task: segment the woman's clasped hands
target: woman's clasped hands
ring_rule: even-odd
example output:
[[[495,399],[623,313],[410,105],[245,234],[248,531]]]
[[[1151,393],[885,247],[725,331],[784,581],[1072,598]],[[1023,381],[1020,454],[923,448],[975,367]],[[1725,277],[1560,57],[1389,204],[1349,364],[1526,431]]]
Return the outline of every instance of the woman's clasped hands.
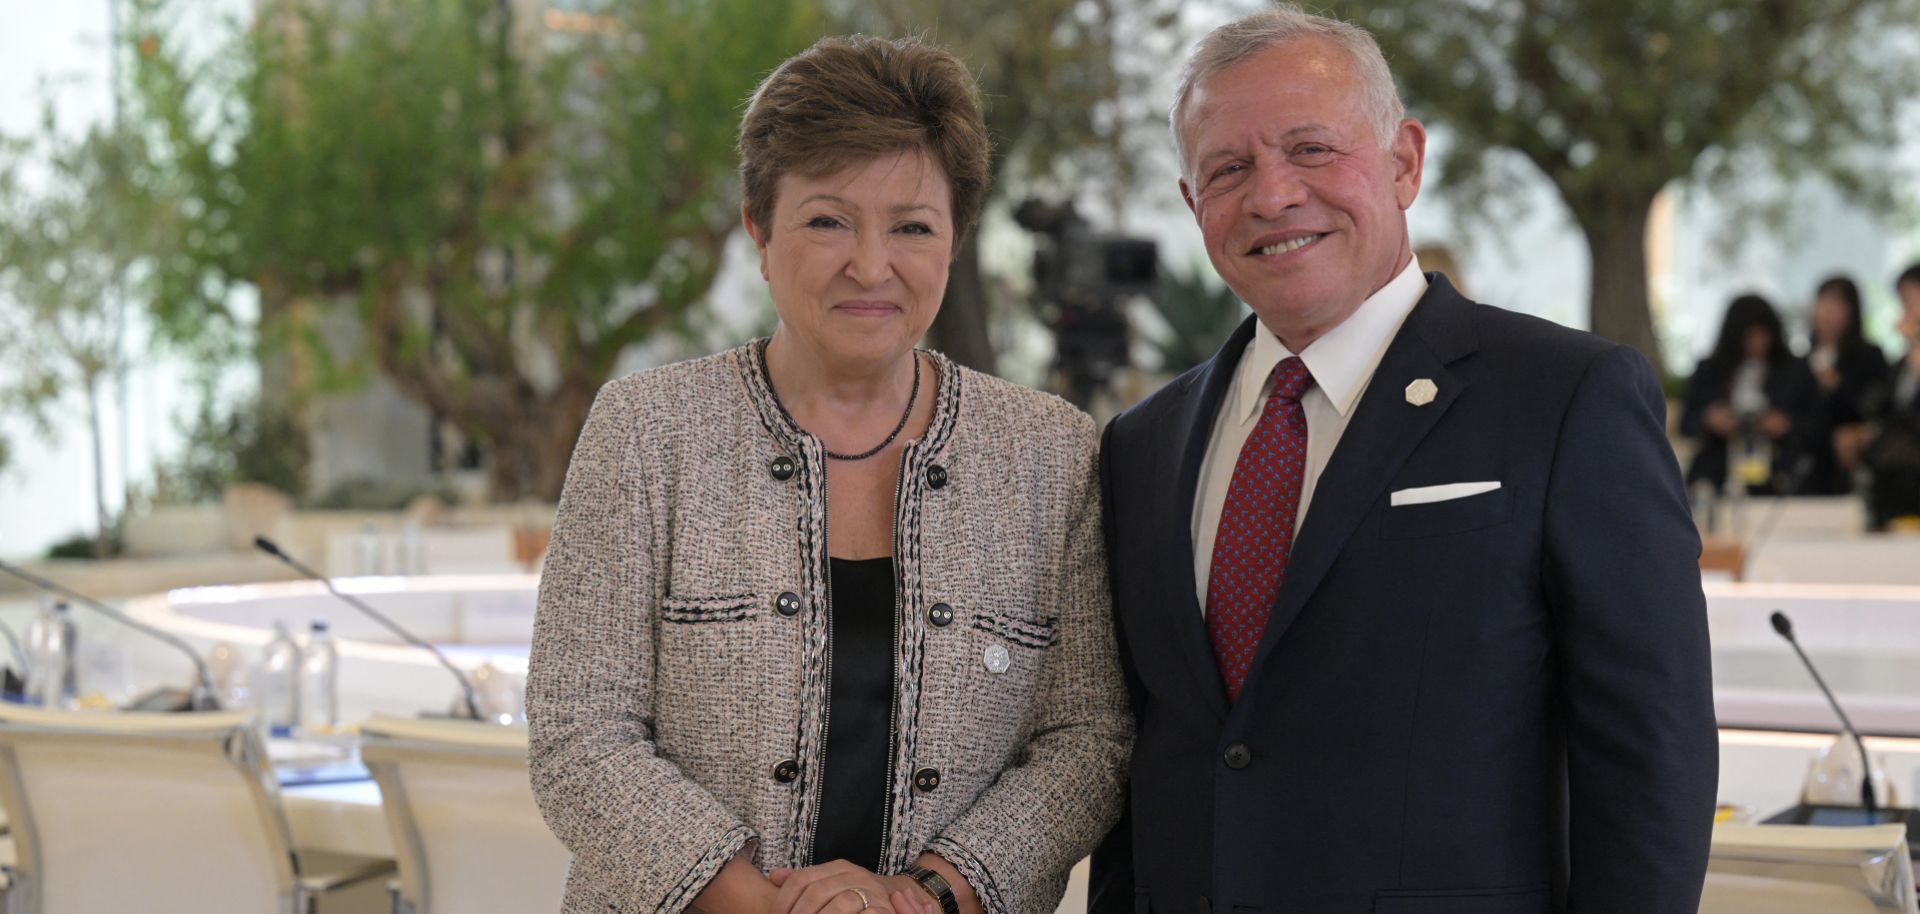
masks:
[[[836,860],[814,866],[798,869],[776,869],[767,875],[778,891],[767,914],[931,914],[941,914],[938,904],[916,881],[906,876],[882,876],[845,860]]]

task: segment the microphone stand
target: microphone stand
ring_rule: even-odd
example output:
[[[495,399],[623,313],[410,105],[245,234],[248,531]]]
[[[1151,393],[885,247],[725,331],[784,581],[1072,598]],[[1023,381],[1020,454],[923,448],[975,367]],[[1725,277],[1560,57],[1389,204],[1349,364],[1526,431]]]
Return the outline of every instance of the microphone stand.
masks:
[[[0,634],[8,642],[13,659],[20,667],[23,676],[27,665],[27,658],[21,642],[15,632],[3,622],[0,622]]]
[[[1859,732],[1853,725],[1842,707],[1794,636],[1790,620],[1783,612],[1776,611],[1771,616],[1770,620],[1775,631],[1791,645],[1841,721],[1846,733],[1850,735],[1855,743],[1863,763],[1863,773],[1861,787],[1861,799],[1869,823],[1876,822],[1878,805],[1872,781],[1872,763]]]
[[[427,651],[453,676],[461,688],[463,700],[469,716],[476,721],[487,719],[481,715],[473,687],[464,673],[454,665],[439,648],[409,632],[363,601],[339,591],[330,579],[284,552],[276,543],[264,536],[255,536],[254,543],[256,548],[297,571],[306,577],[322,584],[331,594],[381,625],[407,643]]]
[[[194,684],[189,693],[188,710],[195,711],[219,710],[219,706],[208,667],[197,651],[184,640],[163,630],[141,622],[102,602],[0,560],[0,571],[47,591],[57,593],[86,606],[120,623],[173,646],[188,657],[194,664],[196,675]]]
[[[1792,469],[1786,476],[1785,485],[1779,487],[1771,498],[1766,515],[1762,519],[1758,529],[1745,548],[1745,557],[1747,562],[1758,556],[1758,550],[1770,537],[1786,507],[1790,498],[1798,496],[1812,473],[1814,461],[1811,456],[1803,456],[1796,460]],[[1741,580],[1745,577],[1743,566]]]

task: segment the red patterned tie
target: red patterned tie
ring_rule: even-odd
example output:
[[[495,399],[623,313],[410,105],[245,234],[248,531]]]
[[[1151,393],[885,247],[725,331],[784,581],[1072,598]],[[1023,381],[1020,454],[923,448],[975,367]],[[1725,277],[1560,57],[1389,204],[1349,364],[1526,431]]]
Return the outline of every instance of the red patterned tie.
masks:
[[[1207,589],[1207,622],[1209,635],[1230,701],[1237,701],[1271,611],[1281,590],[1303,489],[1307,452],[1308,430],[1301,398],[1314,381],[1301,359],[1291,356],[1274,367],[1272,391],[1255,427],[1238,456],[1219,520]]]

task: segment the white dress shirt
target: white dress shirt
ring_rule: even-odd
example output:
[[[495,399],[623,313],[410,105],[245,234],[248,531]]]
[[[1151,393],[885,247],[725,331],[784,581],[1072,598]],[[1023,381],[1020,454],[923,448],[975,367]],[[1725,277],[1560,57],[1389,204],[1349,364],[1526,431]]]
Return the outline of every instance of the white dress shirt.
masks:
[[[1304,522],[1317,482],[1385,352],[1407,316],[1429,287],[1415,257],[1401,273],[1363,302],[1353,314],[1298,353],[1315,381],[1301,400],[1308,428],[1307,462],[1295,530]],[[1273,369],[1284,359],[1294,356],[1269,328],[1258,322],[1222,402],[1199,474],[1192,521],[1197,598],[1205,613],[1209,575],[1220,517],[1240,452],[1255,427],[1270,394]]]

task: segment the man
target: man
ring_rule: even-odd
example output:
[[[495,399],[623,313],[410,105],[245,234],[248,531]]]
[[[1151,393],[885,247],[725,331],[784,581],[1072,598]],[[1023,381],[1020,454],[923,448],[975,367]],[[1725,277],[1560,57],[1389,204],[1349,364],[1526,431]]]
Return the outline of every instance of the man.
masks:
[[[1411,256],[1404,213],[1421,187],[1425,132],[1404,114],[1377,46],[1364,30],[1285,8],[1255,14],[1213,32],[1193,52],[1172,115],[1185,195],[1217,271],[1254,312],[1215,356],[1114,420],[1105,434],[1103,477],[1118,629],[1138,726],[1129,818],[1096,857],[1094,909],[1104,914],[1278,912],[1349,914],[1693,913],[1698,907],[1715,799],[1717,748],[1697,537],[1664,428],[1664,402],[1653,371],[1631,348],[1466,300],[1439,274],[1422,274]]]
[[[1895,291],[1903,309],[1897,328],[1907,348],[1893,368],[1891,381],[1876,409],[1875,431],[1869,432],[1863,425],[1852,436],[1837,436],[1836,445],[1858,452],[1861,440],[1865,442],[1864,462],[1873,475],[1868,500],[1870,528],[1880,531],[1900,520],[1920,517],[1920,262],[1905,269],[1895,281]]]

